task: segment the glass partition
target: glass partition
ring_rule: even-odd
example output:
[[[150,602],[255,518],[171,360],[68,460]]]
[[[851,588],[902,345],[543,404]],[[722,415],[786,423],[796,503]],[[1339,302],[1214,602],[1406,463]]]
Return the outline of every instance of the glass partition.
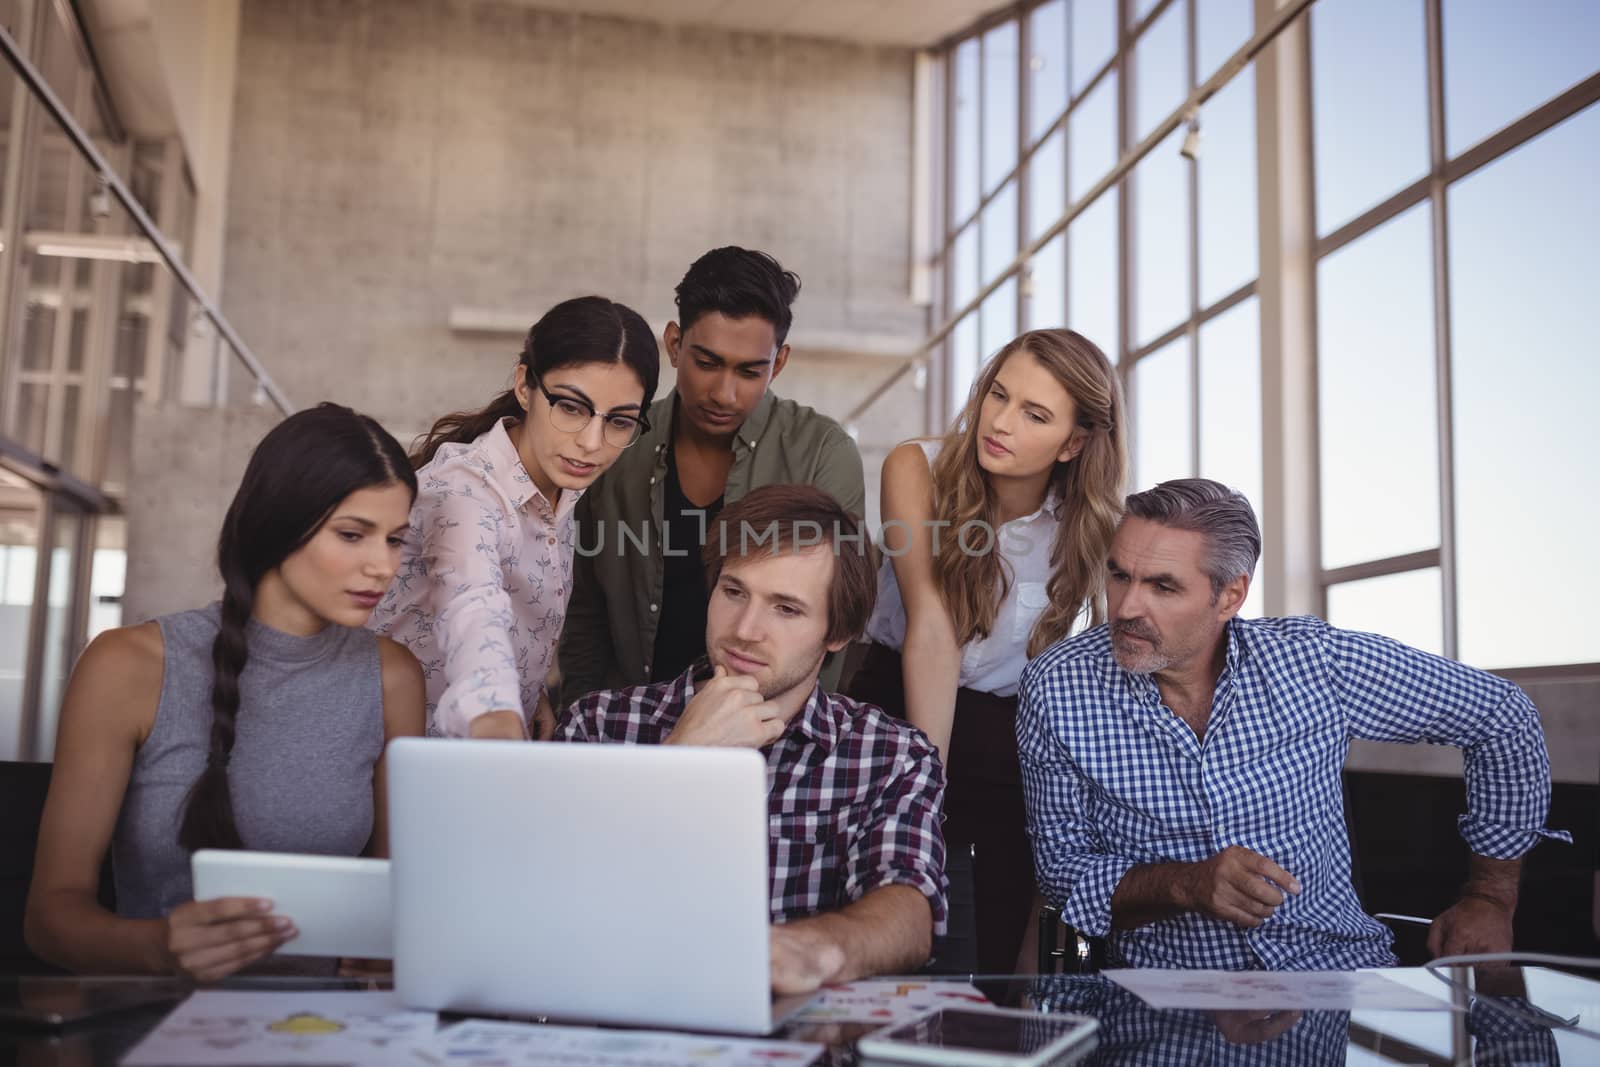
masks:
[[[22,759],[23,728],[28,657],[32,637],[34,592],[37,574],[39,538],[44,506],[44,494],[29,481],[0,467],[0,760]]]
[[[124,130],[89,53],[75,6],[50,0],[0,0],[6,64],[0,67],[0,518],[0,625],[7,627],[4,655],[0,655],[0,758],[50,758],[60,697],[68,671],[91,633],[118,623],[125,561],[121,500],[128,493],[140,406],[151,402],[289,408],[208,297],[200,293],[184,262],[192,241],[195,193],[178,139],[138,140]]]

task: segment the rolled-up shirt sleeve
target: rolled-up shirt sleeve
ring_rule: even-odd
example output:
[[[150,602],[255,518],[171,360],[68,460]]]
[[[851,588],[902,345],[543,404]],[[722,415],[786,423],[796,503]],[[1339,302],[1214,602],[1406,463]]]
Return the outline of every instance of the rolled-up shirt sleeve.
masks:
[[[1019,691],[1016,729],[1028,823],[1039,887],[1046,900],[1060,909],[1063,919],[1088,936],[1103,937],[1111,932],[1111,900],[1120,881],[1140,861],[1111,852],[1087,815],[1084,799],[1088,785],[1051,728],[1050,680],[1036,677],[1035,672],[1024,670]]]
[[[1546,829],[1551,787],[1550,763],[1537,709],[1518,686],[1493,674],[1403,645],[1386,637],[1327,627],[1324,650],[1338,697],[1347,715],[1351,735],[1368,740],[1455,745],[1463,749],[1468,811],[1458,822],[1461,835],[1473,853],[1495,859],[1517,859],[1543,839],[1572,841],[1568,833]]]
[[[916,742],[898,758],[894,774],[883,785],[862,833],[855,837],[847,855],[844,893],[853,902],[875,888],[897,884],[912,887],[927,897],[937,935],[947,932],[947,904],[944,871],[945,847],[941,826],[945,775],[936,750],[918,732]]]
[[[521,696],[521,681],[513,635],[517,623],[505,584],[502,561],[506,538],[519,536],[515,517],[481,474],[465,465],[449,472],[451,490],[430,497],[421,527],[431,603],[438,606],[433,635],[444,660],[446,687],[438,702],[436,719],[445,736],[465,737],[474,718],[495,710],[515,710],[527,715]]]

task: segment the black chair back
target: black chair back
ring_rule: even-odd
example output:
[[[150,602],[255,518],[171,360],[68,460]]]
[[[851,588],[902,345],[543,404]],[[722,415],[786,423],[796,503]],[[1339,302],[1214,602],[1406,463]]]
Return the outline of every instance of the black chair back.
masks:
[[[1367,902],[1360,852],[1356,833],[1350,789],[1350,779],[1347,773],[1341,772],[1341,797],[1351,863],[1351,882],[1358,899],[1368,911],[1372,910]]]
[[[977,964],[976,911],[974,881],[975,846],[968,844],[961,846],[951,846],[947,851],[946,861],[947,895],[947,933],[934,938],[932,956],[922,973],[933,975],[976,974]]]
[[[0,762],[0,837],[0,972],[20,974],[57,973],[57,969],[38,959],[28,948],[23,937],[23,924],[36,850],[39,827],[51,777],[52,765],[48,763]],[[100,903],[114,911],[114,891],[109,858],[102,866],[99,893]]]
[[[1038,944],[1037,969],[1039,974],[1071,974],[1084,975],[1095,974],[1106,966],[1107,951],[1104,939],[1087,936],[1062,919],[1059,907],[1046,903],[1041,907],[1038,919]]]

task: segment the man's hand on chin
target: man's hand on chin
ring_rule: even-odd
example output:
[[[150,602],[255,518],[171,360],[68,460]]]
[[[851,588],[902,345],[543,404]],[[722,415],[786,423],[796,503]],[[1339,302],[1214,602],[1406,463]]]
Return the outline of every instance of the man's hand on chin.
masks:
[[[731,674],[719,664],[714,669],[714,676],[698,690],[685,708],[675,727],[663,741],[668,744],[726,747],[763,748],[777,739],[788,725],[776,704],[762,699],[756,679],[750,675]]]
[[[772,991],[779,994],[809,993],[836,980],[846,963],[846,953],[829,935],[801,921],[795,924],[775,924],[770,927],[770,969]]]

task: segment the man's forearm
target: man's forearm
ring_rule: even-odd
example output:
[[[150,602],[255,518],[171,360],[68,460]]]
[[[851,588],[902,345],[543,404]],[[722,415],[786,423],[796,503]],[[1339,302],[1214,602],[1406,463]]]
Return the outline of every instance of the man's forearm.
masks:
[[[1182,862],[1137,865],[1129,869],[1118,884],[1110,900],[1112,930],[1127,930],[1174,917],[1193,908],[1185,902],[1183,891],[1184,877],[1193,865]]]
[[[870,891],[859,900],[837,911],[797,920],[784,925],[795,933],[818,934],[842,950],[842,965],[824,981],[832,984],[880,974],[907,973],[923,967],[932,952],[932,912],[927,898],[918,890],[906,885],[888,885]]]
[[[1502,953],[1512,951],[1514,938],[1513,925],[1521,863],[1520,859],[1495,859],[1474,853],[1471,858],[1468,877],[1462,888],[1459,900],[1434,919],[1429,930],[1427,946],[1432,957]]]
[[[1521,859],[1495,859],[1473,853],[1470,859],[1469,872],[1460,894],[1462,898],[1475,897],[1503,906],[1509,912],[1514,912],[1518,900],[1520,877]]]
[[[1112,929],[1130,929],[1193,911],[1241,927],[1254,928],[1271,916],[1290,896],[1301,891],[1300,881],[1273,860],[1244,846],[1230,845],[1205,860],[1194,862],[1172,862],[1131,867],[1124,875],[1110,899]]]

